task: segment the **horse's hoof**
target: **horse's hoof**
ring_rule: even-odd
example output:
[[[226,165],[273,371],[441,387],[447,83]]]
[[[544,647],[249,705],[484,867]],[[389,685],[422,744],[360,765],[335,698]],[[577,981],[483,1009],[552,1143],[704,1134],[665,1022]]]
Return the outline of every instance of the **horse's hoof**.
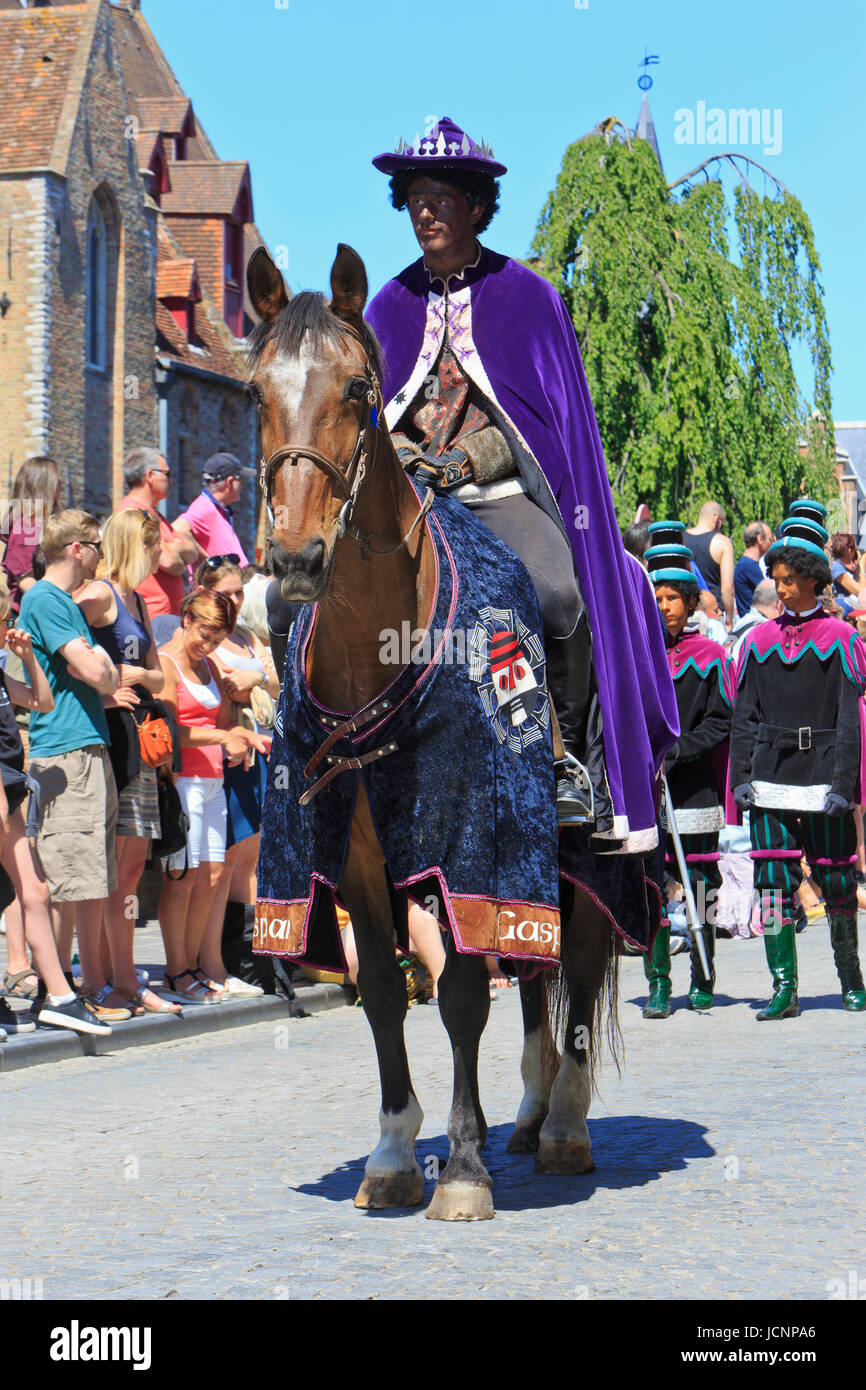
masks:
[[[539,1147],[539,1133],[543,1120],[539,1119],[528,1124],[516,1124],[507,1145],[507,1152],[514,1154],[535,1154]]]
[[[535,1172],[544,1175],[575,1175],[588,1173],[596,1170],[589,1147],[578,1140],[564,1139],[546,1139],[542,1137],[539,1142],[535,1163]]]
[[[466,1221],[491,1219],[495,1215],[490,1187],[479,1184],[460,1182],[453,1182],[445,1184],[439,1183],[436,1187],[431,1201],[425,1214],[427,1219],[447,1221]]]
[[[417,1206],[423,1204],[424,1188],[424,1177],[420,1170],[416,1172],[398,1173],[365,1176],[354,1200],[355,1207],[363,1209],[379,1209]]]

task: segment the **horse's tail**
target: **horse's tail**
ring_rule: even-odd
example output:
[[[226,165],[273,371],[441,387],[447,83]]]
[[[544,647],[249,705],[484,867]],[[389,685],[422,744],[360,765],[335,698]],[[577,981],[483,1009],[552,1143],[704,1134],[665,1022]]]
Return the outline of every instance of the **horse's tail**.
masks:
[[[585,1050],[592,1089],[597,1092],[597,1076],[605,1037],[619,1076],[624,1052],[624,1044],[618,1014],[619,992],[619,958],[616,933],[612,930],[607,933],[607,957],[603,979],[585,1021],[579,1022],[576,1027],[586,1029],[585,1035],[575,1040],[578,1048]],[[569,1020],[570,997],[565,970],[560,966],[558,970],[546,972],[543,993],[551,1040],[549,1046],[555,1051],[564,1047]],[[542,1048],[548,1028],[542,1028]]]

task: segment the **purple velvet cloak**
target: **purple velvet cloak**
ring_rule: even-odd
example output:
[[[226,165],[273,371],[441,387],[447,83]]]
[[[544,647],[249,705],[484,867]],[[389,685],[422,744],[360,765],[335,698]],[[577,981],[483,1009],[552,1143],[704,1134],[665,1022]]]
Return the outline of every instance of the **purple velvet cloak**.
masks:
[[[664,754],[679,732],[676,702],[653,591],[639,565],[625,552],[617,523],[598,430],[573,327],[563,301],[548,282],[514,260],[481,247],[477,264],[450,278],[447,298],[442,280],[431,281],[421,258],[384,286],[370,304],[367,317],[385,350],[383,390],[388,426],[393,429],[435,365],[447,324],[449,341],[463,369],[489,402],[489,413],[511,444],[529,495],[560,524],[569,538],[593,636],[596,670],[604,723],[604,745],[617,836],[628,835],[627,849],[642,850],[651,846],[655,831],[655,780]]]

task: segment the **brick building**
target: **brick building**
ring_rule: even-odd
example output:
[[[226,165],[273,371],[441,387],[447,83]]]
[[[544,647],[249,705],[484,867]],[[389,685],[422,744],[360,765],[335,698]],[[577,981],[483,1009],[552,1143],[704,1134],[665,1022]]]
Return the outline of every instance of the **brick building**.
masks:
[[[168,515],[181,510],[201,490],[201,464],[214,451],[228,449],[249,465],[258,457],[256,412],[239,388],[244,378],[242,339],[254,320],[244,289],[244,266],[260,237],[254,224],[249,165],[219,159],[141,13],[139,0],[32,1],[0,0],[0,388],[0,490],[5,496],[17,468],[31,454],[48,453],[67,469],[70,503],[106,512],[122,494],[121,458],[135,444],[159,445],[173,472]],[[238,529],[250,549],[256,533],[257,500],[248,484],[239,508]]]

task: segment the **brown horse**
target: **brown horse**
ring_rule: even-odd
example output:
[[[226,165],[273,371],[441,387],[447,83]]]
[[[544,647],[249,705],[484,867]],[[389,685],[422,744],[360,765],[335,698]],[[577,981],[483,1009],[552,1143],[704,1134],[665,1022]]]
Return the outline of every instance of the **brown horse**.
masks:
[[[424,629],[431,611],[436,580],[434,550],[418,499],[392,447],[382,409],[377,342],[362,318],[368,286],[363,262],[351,248],[341,245],[331,271],[332,300],[306,292],[289,301],[281,275],[263,247],[254,252],[246,272],[250,296],[262,322],[251,337],[251,391],[259,405],[265,487],[273,513],[272,562],[286,600],[318,604],[305,673],[315,698],[330,709],[354,712],[371,702],[393,679],[394,669],[382,662],[382,630]],[[538,979],[521,988],[526,1033],[522,1068],[525,1090],[509,1149],[537,1153],[536,1170],[545,1173],[579,1173],[593,1169],[585,1117],[590,1100],[593,1045],[606,979],[615,996],[615,961],[608,918],[582,893],[568,889],[559,989],[565,1050],[561,1063],[552,1036],[547,988]],[[380,1139],[369,1158],[355,1204],[364,1208],[418,1205],[423,1201],[423,1176],[413,1149],[423,1116],[411,1083],[403,1032],[407,1003],[405,980],[395,957],[396,898],[361,777],[339,893],[353,921],[359,961],[358,985],[375,1040],[381,1079]],[[458,953],[449,934],[445,967],[439,983],[440,1012],[453,1048],[454,1092],[448,1127],[450,1155],[426,1215],[436,1220],[482,1219],[494,1215],[490,1180],[481,1155],[488,1133],[478,1093],[477,1064],[480,1038],[489,1012],[488,979],[483,957]]]

